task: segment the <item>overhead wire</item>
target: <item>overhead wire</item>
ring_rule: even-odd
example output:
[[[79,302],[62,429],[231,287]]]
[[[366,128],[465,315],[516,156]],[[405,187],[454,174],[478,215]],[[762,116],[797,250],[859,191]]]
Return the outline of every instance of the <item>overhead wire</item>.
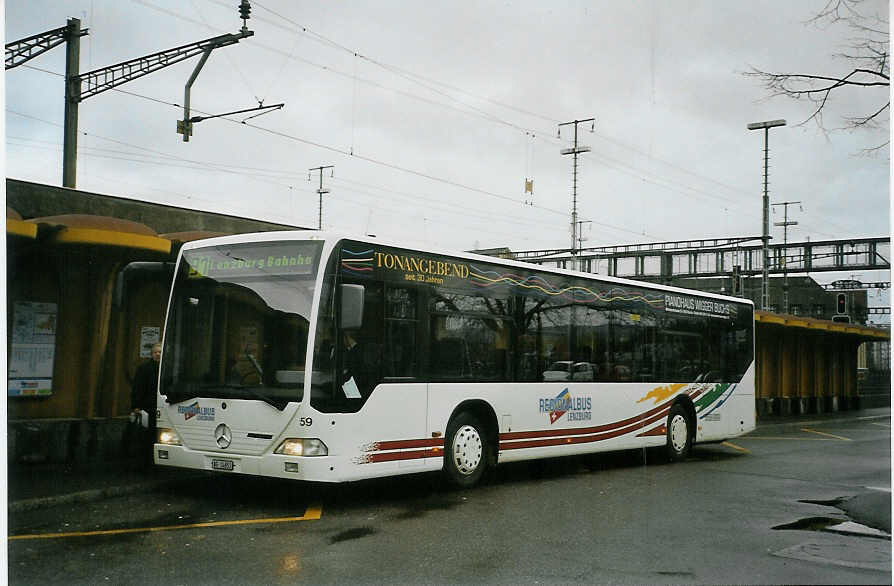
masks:
[[[91,147],[82,147],[81,151],[84,156],[115,160],[123,160],[141,163],[211,172],[222,172],[266,180],[265,182],[281,187],[294,188],[293,185],[271,180],[285,178],[269,173],[283,173],[243,166],[236,166],[240,171],[225,168],[215,163],[201,162],[188,159],[178,160],[178,157],[161,154],[143,155],[135,152],[132,156],[123,156],[121,151]],[[338,178],[336,184],[340,185],[339,190],[345,190],[378,198],[379,194],[372,193],[352,186],[356,185],[390,193],[405,200],[435,202],[435,199],[361,182]],[[426,204],[425,210],[437,209],[443,213],[460,216],[466,219],[473,217],[483,220],[493,220],[493,215],[471,212],[467,207],[444,202],[443,205]],[[512,220],[515,225],[522,224],[534,227],[543,227],[543,220],[534,220],[501,213],[499,218]],[[46,141],[15,136],[7,136],[10,141],[29,141],[51,146],[55,152],[61,152],[62,146],[58,141]],[[406,217],[406,208],[394,211],[394,217]],[[311,196],[317,192],[310,189],[298,189]],[[130,147],[135,146],[109,138],[112,142]],[[381,201],[376,201],[377,211],[382,211]],[[265,173],[246,172],[246,169],[265,171]],[[295,177],[304,173],[285,172]],[[28,145],[16,145],[34,148],[47,148]],[[144,157],[154,156],[159,160],[149,160]],[[199,165],[213,165],[209,170]],[[493,233],[491,222],[488,229]],[[159,152],[147,148],[152,153]],[[89,134],[95,138],[102,138],[95,135]]]
[[[147,164],[162,165],[166,168],[186,168],[192,170],[201,170],[192,166],[174,164],[168,161],[162,162],[110,154],[103,154],[107,149],[88,148],[83,149],[80,155],[86,158],[96,158],[106,160],[116,160]],[[179,194],[175,192],[168,192],[184,197],[190,201],[203,201],[218,208],[221,203],[220,199],[214,199],[191,194]],[[57,143],[53,149],[51,145],[22,145],[13,143],[13,146],[52,151],[58,153],[62,153],[62,147]],[[239,210],[247,217],[256,217],[255,213],[246,211],[254,209],[236,204],[230,204],[230,209]],[[282,185],[270,181],[258,180],[276,185]],[[121,183],[134,185],[121,179]],[[156,191],[165,191],[147,187],[149,189]],[[91,179],[97,174],[91,173]],[[221,169],[214,172],[225,171]],[[309,194],[314,193],[308,190]]]
[[[276,180],[288,178],[271,174],[275,171],[236,165],[239,171],[227,168],[219,164],[180,158],[149,149],[144,149],[154,154],[146,155],[131,152],[129,157],[120,151],[93,147],[81,147],[81,154],[87,157],[124,161],[163,166],[167,168],[183,168],[201,171],[220,172],[248,177],[279,187],[294,189],[312,196],[317,192],[311,189],[296,189],[292,183],[285,183]],[[426,200],[425,210],[435,209],[443,213],[460,216],[466,220],[471,217],[490,222],[484,225],[489,233],[493,233],[493,214],[471,212],[466,206],[452,205],[446,202],[441,205],[431,205],[436,199],[361,182],[338,178],[334,180],[339,187],[339,191],[346,191],[377,198],[381,195],[353,187],[355,185],[390,193],[395,196],[411,201]],[[50,146],[15,145],[33,148],[38,148],[61,152],[63,146],[57,141],[46,141],[15,136],[7,136],[9,140],[34,142]],[[500,213],[499,218],[506,220],[511,220],[514,225],[526,225],[543,229],[543,221],[530,219],[504,213]],[[387,207],[395,217],[406,217],[406,208],[398,209]],[[130,147],[134,145],[113,139],[106,139],[112,142]],[[376,201],[376,211],[383,211],[382,201]],[[215,200],[190,196],[190,199],[199,199],[211,202]],[[304,173],[284,172],[295,177]],[[362,203],[352,200],[358,205],[369,207],[367,203]],[[519,236],[518,232],[512,234],[500,232],[508,236]],[[252,169],[266,172],[260,173],[246,171]],[[95,138],[105,138],[92,134],[84,133]],[[210,165],[211,169],[202,167]],[[157,160],[148,159],[154,156]],[[523,240],[531,240],[527,236]]]
[[[355,153],[351,153],[342,149],[286,133],[281,131],[263,127],[253,124],[243,124],[246,126],[284,138],[364,161],[426,179],[517,204],[520,203],[517,199],[501,194],[480,188],[469,186],[455,181],[366,156]],[[594,221],[593,223],[609,229],[639,235],[641,232],[602,222]],[[566,212],[535,204],[531,207],[566,217]],[[225,119],[231,122],[237,121]]]
[[[289,18],[256,2],[260,8],[287,22],[319,42],[358,57],[410,81],[416,82],[420,86],[471,108],[489,121],[508,126],[523,132],[538,136],[543,140],[548,134],[537,130],[519,126],[464,103],[447,93],[433,88],[433,84],[441,85],[459,93],[550,122],[560,124],[558,120],[485,97],[481,97],[456,87],[380,61],[313,31]],[[602,134],[598,133],[599,137],[614,144],[638,153],[652,160],[698,179],[706,181],[736,193],[753,195],[745,190],[722,182],[645,153],[638,148]],[[716,199],[722,200],[737,207],[741,205],[740,201],[712,194],[672,180],[664,179],[666,183],[677,183],[685,189]],[[686,193],[653,180],[639,177],[645,181],[656,186],[667,188],[686,195]],[[291,30],[267,19],[268,24]],[[209,0],[221,6],[226,5],[219,0]],[[629,168],[636,170],[632,165],[627,164]]]
[[[358,79],[356,75],[340,72],[333,68],[302,59],[298,60],[351,79],[355,82],[368,83],[383,90],[395,92],[409,98],[426,102],[439,107],[449,108],[465,114],[481,117],[494,123],[501,124],[520,131],[536,133],[537,137],[543,139],[549,133],[523,127],[501,119],[477,108],[470,106],[448,94],[431,87],[436,84],[460,93],[551,122],[558,123],[554,119],[488,98],[483,98],[451,85],[407,71],[371,58],[319,34],[256,2],[257,6],[300,29],[311,38],[323,44],[351,54],[419,85],[451,100],[456,101],[471,111],[384,86],[371,80]],[[738,205],[737,201],[710,194],[680,183],[683,188],[692,192],[681,191],[661,182],[676,183],[670,180],[658,181],[643,177],[643,173],[631,165],[614,160],[617,169],[658,187],[672,190],[684,195],[699,197],[695,193],[700,193],[704,196],[725,201],[733,205]],[[725,188],[745,193],[745,191],[693,172],[649,155],[645,155],[651,160],[657,161],[697,178],[705,179]],[[132,0],[140,4],[207,28],[212,28],[206,22],[201,23],[177,13],[154,5],[144,0]],[[418,176],[497,197],[506,197],[484,190],[479,190],[448,180],[421,173]],[[402,171],[413,173],[413,171],[368,157],[362,157],[350,151],[346,152],[335,148],[336,152]],[[180,107],[180,105],[115,88],[119,92],[164,104]],[[642,154],[637,148],[600,134],[600,138]],[[628,232],[640,236],[642,232],[596,222],[608,228]],[[328,146],[292,136],[288,138],[321,148]],[[265,19],[259,19],[283,29],[293,32],[296,30]],[[292,55],[271,47],[264,48],[286,55],[286,59],[294,59]],[[61,76],[62,75],[30,66],[26,66],[36,70]],[[550,212],[568,215],[563,211],[543,208]],[[261,130],[275,132],[256,125],[246,124]],[[609,156],[592,154],[606,160],[613,161]],[[219,1],[209,0],[222,6],[232,7]],[[512,198],[505,198],[515,203],[519,203]],[[624,170],[618,167],[625,167],[630,170]],[[428,83],[423,83],[417,80],[423,80]]]
[[[382,68],[412,81],[422,80],[430,84],[436,84],[456,92],[508,109],[556,124],[560,124],[558,120],[508,104],[486,97],[481,97],[446,83],[414,73],[396,66],[384,63],[368,56],[357,50],[352,49],[322,35],[271,9],[264,6],[256,1],[256,6],[276,16],[282,20],[289,23],[311,37],[325,45],[347,52]],[[221,6],[229,6],[220,0],[208,0]],[[271,21],[265,20],[270,24],[288,30],[292,30]]]
[[[440,208],[440,213],[462,216],[462,227],[467,228],[481,227],[480,233],[490,236],[499,235],[526,241],[532,241],[531,232],[527,231],[520,231],[507,232],[494,228],[493,215],[472,214],[458,210],[452,210]],[[389,206],[384,206],[378,201],[373,209],[367,202],[360,202],[355,199],[344,197],[342,192],[354,193],[362,195],[367,195],[374,198],[379,197],[375,194],[367,192],[348,186],[340,186],[338,190],[339,197],[335,198],[334,202],[348,201],[358,206],[378,212],[391,212],[391,216],[405,220],[409,218],[428,218],[425,213],[433,208],[428,206],[424,208],[416,207],[408,214],[405,208],[400,209]],[[469,217],[474,217],[481,222],[474,223],[469,221]],[[450,223],[439,218],[439,224]],[[542,221],[538,226],[543,227]]]
[[[319,148],[329,150],[340,154],[422,177],[434,181],[440,182],[460,188],[469,190],[515,203],[520,203],[515,198],[473,187],[429,174],[416,171],[369,157],[292,135],[257,125],[236,121],[223,116],[223,119],[233,123],[239,123],[256,129],[274,134]],[[638,236],[650,236],[643,231],[638,231],[600,221],[594,220],[595,224],[610,230],[632,234]],[[178,108],[182,106],[174,102],[169,102],[118,88],[112,89],[131,96],[142,98],[165,105]],[[564,211],[537,205],[533,207],[562,216],[568,215]],[[634,171],[633,175],[658,186],[673,189],[642,177]],[[30,66],[26,66],[36,70],[56,75],[61,75],[47,70]],[[103,137],[106,140],[114,140]],[[173,158],[180,158],[169,155]],[[194,108],[198,112],[202,112]]]
[[[242,80],[246,88],[249,92],[249,94],[254,95],[249,81],[242,69],[237,66],[229,51],[222,51],[225,58],[230,64],[233,70],[235,70]],[[194,0],[190,0],[190,2],[202,22],[209,28],[213,28],[207,22],[199,9],[196,5]]]
[[[490,236],[499,235],[510,237],[517,237],[521,240],[530,241],[529,233],[508,232],[494,229],[493,215],[473,213],[462,209],[451,209],[445,206],[434,206],[428,205],[424,208],[413,208],[415,211],[408,214],[405,207],[401,209],[376,202],[375,209],[376,213],[384,213],[392,217],[403,219],[425,217],[425,211],[436,209],[442,214],[462,216],[464,227],[479,227]],[[81,155],[88,158],[97,158],[107,160],[120,160],[145,164],[162,165],[166,168],[185,168],[193,170],[207,170],[191,165],[180,165],[166,161],[156,161],[104,153],[113,151],[89,147],[82,149]],[[337,201],[341,204],[352,205],[366,209],[372,209],[367,201],[361,201],[344,196],[342,192],[353,193],[378,198],[377,194],[365,191],[349,186],[341,186],[338,191],[340,196]],[[267,180],[255,174],[231,171],[224,169],[212,169],[213,173],[222,172],[251,177],[260,181],[312,196],[317,192],[312,189],[302,189],[290,184]],[[204,201],[218,206],[221,201],[186,193],[149,188],[153,191],[158,191],[182,197],[189,201]],[[62,153],[62,144],[47,141],[31,141],[44,143],[48,146],[12,144],[22,147],[49,150],[58,153]],[[529,225],[543,227],[542,222],[526,221]],[[249,210],[245,206],[231,205],[232,209]],[[475,223],[468,222],[470,217],[480,221]],[[450,222],[441,220],[441,224],[450,224]],[[514,226],[521,222],[516,218]],[[8,137],[17,141],[19,137]],[[106,183],[111,181],[105,178]]]
[[[286,54],[279,49],[256,42],[261,47],[337,75],[362,83],[438,107],[446,108],[508,127],[554,145],[560,145],[559,141],[550,138],[550,133],[543,130],[526,127],[504,120],[487,112],[458,100],[449,94],[431,87],[431,84],[441,85],[479,100],[486,101],[558,124],[557,120],[522,109],[494,100],[476,95],[451,85],[381,62],[311,30],[297,22],[255,1],[255,5],[291,25],[285,26],[269,19],[257,18],[261,21],[291,33],[301,32],[320,43],[366,61],[460,104],[471,111],[394,88],[388,87],[372,80],[366,79],[302,58],[297,58]],[[743,189],[735,188],[649,155],[645,155],[650,159],[685,172],[694,177],[704,179],[728,189],[746,193]],[[600,138],[644,155],[639,149],[598,133]],[[177,17],[176,13],[155,6],[145,0],[132,0],[142,5],[160,10],[170,15]],[[699,193],[698,189],[670,179],[662,178],[665,183],[678,184],[684,189]],[[738,206],[740,201],[713,195],[706,195],[716,199],[722,199],[732,205]],[[216,0],[207,0],[212,3],[229,8],[229,4]],[[654,180],[646,181],[659,187],[666,187],[662,183]],[[654,173],[640,171],[636,173],[650,175]],[[629,164],[625,165],[632,169],[637,169]],[[678,190],[673,190],[678,193],[687,194]]]
[[[152,154],[131,153],[127,156],[119,150],[107,149],[95,147],[82,147],[80,152],[86,156],[114,160],[123,160],[132,162],[203,171],[220,172],[254,178],[281,187],[293,189],[294,185],[275,180],[288,179],[282,173],[296,178],[304,173],[280,172],[243,166],[235,166],[238,171],[216,163],[196,161],[150,151]],[[345,183],[344,189],[374,197],[380,197],[380,195],[352,187],[352,184],[383,191],[410,201],[427,200],[426,209],[437,209],[445,213],[460,215],[466,218],[472,216],[485,220],[493,220],[493,215],[473,212],[466,207],[445,202],[441,205],[432,205],[435,199],[360,182],[344,179],[335,179],[337,184]],[[14,141],[39,143],[46,146],[36,146],[12,142],[18,146],[48,149],[60,153],[63,145],[57,141],[48,141],[15,136],[7,136],[8,140]],[[542,226],[542,221],[529,219],[500,213],[501,219],[508,219],[517,224],[526,224],[533,227]],[[317,192],[311,189],[298,189],[311,195]],[[133,145],[112,139],[107,139],[115,143],[129,146]],[[87,135],[97,138],[103,138],[91,134]],[[252,170],[264,172],[248,172]],[[156,157],[154,160],[147,157]]]
[[[442,178],[368,157],[350,153],[341,149],[271,129],[266,128],[253,124],[248,124],[242,121],[236,121],[225,116],[221,118],[232,123],[236,123],[280,136],[319,148],[366,161],[375,164],[419,176],[434,181],[443,183],[482,194],[517,203],[515,199],[508,196],[462,184],[458,182]],[[163,104],[175,107],[180,107],[180,105],[172,102],[167,102],[132,92],[122,92],[136,97],[145,98]],[[542,210],[564,215],[563,211],[539,206]],[[15,114],[39,120],[40,119],[6,109]],[[101,138],[122,144],[128,144],[121,141],[100,137]],[[173,158],[184,159],[171,155],[166,155]],[[605,227],[619,228],[606,224]],[[49,73],[53,72],[37,69]],[[197,113],[201,111],[194,108]]]
[[[146,151],[161,160],[149,160],[147,156],[136,153],[131,156],[125,156],[119,151],[111,151],[113,154],[104,154],[110,150],[92,147],[81,147],[84,156],[114,160],[124,160],[132,162],[158,165],[204,171],[220,172],[251,177],[281,187],[295,189],[294,185],[272,180],[287,178],[281,176],[271,175],[271,173],[290,175],[294,178],[303,177],[303,173],[283,172],[267,169],[236,165],[228,165],[192,159],[188,159],[135,145],[126,142],[97,135],[87,132],[82,132],[83,135],[110,141],[116,144]],[[444,212],[468,217],[472,215],[486,220],[493,219],[493,215],[476,214],[461,206],[456,206],[455,211],[443,206],[439,208]],[[53,145],[58,153],[62,146],[59,142],[41,141],[8,135],[7,139],[20,140],[28,140]],[[338,180],[347,183],[352,183],[398,194],[402,194],[395,190],[347,180]],[[7,109],[10,113],[56,126],[62,125]],[[531,226],[542,225],[542,222],[532,222],[516,216],[511,216],[514,222],[528,222]],[[297,189],[311,195],[317,193],[309,189]],[[369,193],[350,187],[345,187],[359,193]],[[414,198],[413,194],[402,193],[403,197]],[[211,166],[211,169],[203,169],[202,166]],[[253,173],[248,171],[260,171],[263,173]],[[400,213],[405,216],[405,210]]]
[[[402,199],[412,201],[426,201],[426,209],[438,209],[453,214],[461,215],[465,217],[470,215],[486,219],[493,219],[493,213],[479,213],[469,210],[467,206],[451,204],[448,200],[443,202],[443,198],[439,199],[406,192],[384,187],[372,185],[367,183],[341,178],[334,178],[332,182],[336,185],[347,184],[343,187],[352,189],[358,192],[367,194],[373,197],[380,197],[380,195],[358,189],[354,185],[384,192]],[[518,224],[523,224],[535,227],[542,227],[542,219],[532,219],[506,213],[501,211],[499,215],[501,220],[510,220]]]
[[[473,109],[472,111],[448,104],[395,88],[385,86],[375,81],[359,77],[350,73],[341,71],[331,66],[318,63],[271,46],[255,39],[251,43],[259,47],[287,58],[345,78],[355,83],[359,82],[380,89],[414,100],[474,116],[496,123],[506,125],[520,131],[530,130],[500,119],[487,113],[483,113],[466,104],[460,102],[464,107]],[[168,9],[164,9],[144,0],[131,0],[144,6],[204,27],[213,30],[217,29],[180,15]],[[326,38],[304,30],[311,38],[326,45],[340,50],[349,51],[348,49],[332,41],[328,42],[321,40]],[[295,32],[293,29],[280,25],[269,20],[258,18],[262,21],[290,32]],[[229,6],[219,2],[214,2],[223,6]],[[364,58],[358,52],[358,58]]]
[[[738,187],[732,186],[712,178],[694,172],[683,167],[656,157],[626,143],[612,138],[597,131],[594,133],[597,137],[629,150],[676,170],[699,179],[703,179],[709,182],[736,193],[750,197],[754,197],[756,193]],[[726,202],[744,208],[746,204],[739,201],[719,196],[712,196]],[[830,225],[844,231],[850,229],[827,220],[823,220]],[[835,237],[832,235],[818,230],[812,229],[816,233]],[[804,224],[805,227],[812,227],[808,224]],[[586,154],[595,154],[595,152],[591,152]],[[631,170],[636,167],[630,166]]]

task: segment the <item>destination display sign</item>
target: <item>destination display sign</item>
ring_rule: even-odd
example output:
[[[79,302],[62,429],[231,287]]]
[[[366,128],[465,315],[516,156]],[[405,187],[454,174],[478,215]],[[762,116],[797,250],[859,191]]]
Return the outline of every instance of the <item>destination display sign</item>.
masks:
[[[723,302],[717,300],[686,296],[674,294],[665,294],[665,311],[671,313],[679,313],[689,315],[725,319],[731,319],[734,315],[734,309],[732,304]]]
[[[311,275],[315,273],[321,247],[321,243],[309,242],[285,241],[218,246],[184,251],[184,260],[189,266],[188,277],[193,278],[207,277],[216,278],[230,277],[235,278],[292,275]]]

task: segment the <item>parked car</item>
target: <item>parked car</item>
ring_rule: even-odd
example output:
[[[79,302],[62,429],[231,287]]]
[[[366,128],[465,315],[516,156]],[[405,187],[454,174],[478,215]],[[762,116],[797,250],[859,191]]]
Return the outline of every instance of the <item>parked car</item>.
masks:
[[[596,377],[597,367],[590,363],[586,362],[556,361],[547,370],[543,372],[543,380],[547,382],[564,381],[594,381]]]
[[[572,380],[577,381],[595,381],[597,369],[595,365],[587,362],[578,362],[573,364],[572,371]]]
[[[553,363],[547,370],[543,372],[543,380],[546,382],[567,381],[571,380],[572,361],[559,361]]]

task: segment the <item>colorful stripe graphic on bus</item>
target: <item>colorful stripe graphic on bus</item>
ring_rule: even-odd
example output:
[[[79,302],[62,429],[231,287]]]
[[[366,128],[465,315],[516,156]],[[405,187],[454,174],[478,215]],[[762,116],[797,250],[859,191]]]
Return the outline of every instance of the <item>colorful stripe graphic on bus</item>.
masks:
[[[427,439],[379,441],[361,446],[361,455],[352,459],[353,464],[364,464],[407,460],[443,456],[444,438],[439,438]]]
[[[521,276],[513,273],[501,273],[474,265],[424,256],[404,255],[370,249],[359,251],[342,248],[341,269],[343,274],[358,277],[371,277],[377,269],[406,273],[403,280],[438,285],[448,284],[447,279],[467,280],[478,288],[486,289],[501,286],[506,286],[534,292],[550,298],[559,298],[581,304],[591,303],[640,302],[655,308],[689,315],[730,318],[734,312],[730,304],[678,295],[648,293],[637,290],[632,291],[615,287],[603,290],[596,290],[580,285],[557,285],[540,275]]]
[[[737,385],[730,383],[677,383],[656,387],[636,402],[641,403],[651,399],[656,404],[676,395],[679,390],[688,386],[687,392],[690,393],[694,390],[699,390],[700,398],[694,402],[696,413],[701,420],[725,403],[735,389]]]
[[[736,384],[723,383],[717,385],[701,399],[695,403],[699,419],[704,419],[709,417],[713,412],[724,404],[729,398],[737,386]]]
[[[343,273],[355,276],[369,276],[373,271],[373,249],[358,252],[342,249],[341,251],[342,255],[341,266]]]
[[[687,386],[687,383],[676,383],[654,388],[648,393],[637,401],[637,403],[641,403],[653,398],[655,404],[665,400],[672,396],[681,389]]]
[[[481,288],[487,288],[507,284],[524,289],[534,290],[550,297],[561,297],[575,303],[590,303],[596,301],[607,303],[622,301],[640,301],[660,308],[664,303],[664,295],[650,295],[638,292],[622,294],[615,288],[604,291],[597,291],[581,286],[556,286],[540,276],[534,275],[525,278],[511,273],[500,274],[494,271],[487,271],[471,264],[470,281]]]
[[[665,435],[665,422],[675,397],[653,408],[626,419],[589,427],[567,427],[503,433],[499,434],[499,451],[601,442],[634,433],[637,437]],[[360,447],[361,455],[353,458],[353,464],[366,464],[428,458],[443,458],[444,442],[443,438],[419,439],[380,441],[367,444]],[[701,388],[687,389],[686,395],[693,400],[697,399],[703,392]]]
[[[549,413],[550,424],[554,424],[560,418],[568,412],[568,421],[580,421],[592,419],[592,401],[590,397],[581,397],[575,398],[571,396],[567,387],[554,398],[540,398],[539,403],[540,413]]]

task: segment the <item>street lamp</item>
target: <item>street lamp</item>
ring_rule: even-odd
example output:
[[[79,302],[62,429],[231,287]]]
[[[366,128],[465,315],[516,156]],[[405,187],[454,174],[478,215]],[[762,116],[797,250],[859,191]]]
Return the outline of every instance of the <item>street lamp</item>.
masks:
[[[763,234],[762,238],[763,244],[762,280],[761,289],[761,310],[767,310],[769,306],[768,272],[769,262],[769,206],[768,183],[768,137],[769,129],[774,127],[785,126],[787,122],[783,119],[751,123],[747,125],[747,130],[753,130],[764,129],[764,180],[763,203]]]

